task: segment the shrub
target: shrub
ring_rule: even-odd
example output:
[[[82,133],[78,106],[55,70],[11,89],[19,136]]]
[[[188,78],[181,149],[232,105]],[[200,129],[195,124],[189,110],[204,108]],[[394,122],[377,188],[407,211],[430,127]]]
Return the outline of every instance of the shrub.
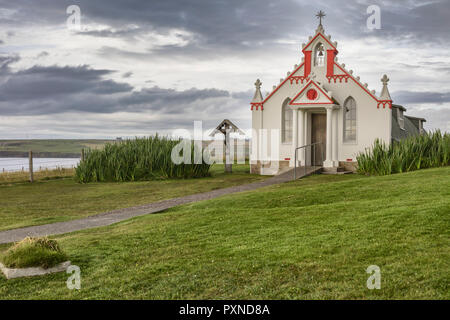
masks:
[[[450,164],[450,133],[442,133],[438,130],[428,134],[412,136],[398,142],[393,142],[388,146],[384,143],[376,140],[372,148],[361,153],[357,156],[358,168],[358,172],[362,174],[373,175],[385,175],[405,172],[434,167],[446,166]]]
[[[194,154],[192,145],[192,164],[174,164],[171,159],[172,150],[181,140],[174,140],[156,135],[144,138],[138,138],[117,143],[110,143],[105,145],[104,149],[100,150],[87,150],[84,161],[81,161],[75,171],[75,180],[82,183],[94,182],[113,181],[117,182],[160,179],[171,178],[188,178],[203,177],[209,175],[210,164],[205,163],[202,159],[202,164],[194,164],[193,158]]]
[[[10,248],[0,257],[2,262],[7,267],[14,268],[42,267],[47,269],[65,261],[67,261],[67,256],[63,253],[58,244],[55,240],[51,240],[45,237],[43,238],[32,238],[28,237],[17,243]]]

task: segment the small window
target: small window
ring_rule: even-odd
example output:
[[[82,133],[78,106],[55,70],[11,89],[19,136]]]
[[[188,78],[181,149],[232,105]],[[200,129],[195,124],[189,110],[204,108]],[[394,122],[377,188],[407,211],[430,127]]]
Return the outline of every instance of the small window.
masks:
[[[422,120],[419,120],[419,133],[422,134],[424,133],[423,122]]]
[[[405,130],[405,123],[404,119],[403,110],[402,110],[399,108],[397,108],[397,118],[400,129]]]
[[[315,66],[324,66],[325,60],[325,54],[324,45],[323,47],[322,43],[318,43],[315,48],[315,54],[314,59],[315,57]]]
[[[292,137],[293,117],[293,111],[288,106],[289,101],[290,103],[290,99],[288,97],[283,104],[282,109],[282,142],[285,143],[291,143],[292,141]]]
[[[351,97],[350,97],[345,101],[344,106],[344,142],[356,142],[356,130],[357,126],[356,111],[356,104],[355,100]]]

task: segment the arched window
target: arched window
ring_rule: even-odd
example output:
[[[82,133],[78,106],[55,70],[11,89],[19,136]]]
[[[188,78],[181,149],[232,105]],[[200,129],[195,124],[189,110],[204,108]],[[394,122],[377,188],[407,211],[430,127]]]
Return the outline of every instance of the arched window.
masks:
[[[350,98],[347,98],[344,104],[344,142],[356,142],[356,131],[357,127],[356,108],[356,102],[353,97],[348,97]]]
[[[293,110],[288,107],[290,100],[288,97],[283,103],[282,108],[282,142],[285,143],[291,143],[292,141],[292,135],[293,119],[293,115],[292,111]]]
[[[325,51],[322,43],[319,42],[316,46],[315,48],[314,55],[314,65],[317,66],[324,66],[325,60]]]

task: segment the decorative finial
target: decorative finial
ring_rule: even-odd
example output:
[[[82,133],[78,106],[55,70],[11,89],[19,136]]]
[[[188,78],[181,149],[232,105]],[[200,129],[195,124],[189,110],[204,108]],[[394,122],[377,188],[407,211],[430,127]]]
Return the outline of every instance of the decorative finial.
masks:
[[[381,91],[380,99],[387,100],[392,100],[388,89],[388,85],[389,79],[386,74],[382,77],[381,81],[383,84],[382,93]]]
[[[319,26],[323,25],[322,24],[322,18],[326,16],[326,15],[321,9],[316,15],[316,16],[319,20],[320,21]]]
[[[257,79],[255,83],[255,85],[256,89],[260,89],[262,84],[263,83],[259,80],[261,79]]]
[[[256,88],[254,96],[252,100],[252,103],[259,103],[263,101],[263,99],[262,94],[260,89],[262,84],[263,83],[259,80],[261,79],[257,79],[255,83],[255,86]]]

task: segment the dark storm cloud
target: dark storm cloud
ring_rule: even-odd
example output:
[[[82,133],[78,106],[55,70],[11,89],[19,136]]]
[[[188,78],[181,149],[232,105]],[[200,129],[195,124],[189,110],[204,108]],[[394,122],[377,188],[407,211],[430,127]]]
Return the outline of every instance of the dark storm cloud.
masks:
[[[196,115],[211,111],[229,111],[224,107],[247,105],[238,98],[232,98],[228,91],[213,89],[192,89],[180,91],[155,87],[151,88],[145,88],[135,92],[129,84],[116,82],[112,80],[104,80],[103,77],[111,74],[115,71],[102,69],[94,69],[86,65],[76,67],[42,66],[34,66],[28,69],[13,72],[9,69],[9,65],[19,60],[18,56],[0,56],[0,70],[3,74],[3,80],[0,84],[0,115],[37,115],[73,112],[105,113],[128,112],[150,112],[164,114],[170,113],[182,118],[186,118],[185,114],[192,114]]]
[[[450,103],[450,92],[424,92],[402,91],[397,91],[392,94],[393,100],[394,98],[395,103],[402,104],[441,104]]]
[[[311,1],[231,0],[227,1],[209,0],[134,1],[130,3],[122,0],[80,0],[75,3],[80,6],[82,14],[82,22],[93,22],[108,25],[110,29],[100,30],[83,30],[81,34],[99,37],[120,37],[129,39],[135,35],[155,30],[160,33],[176,28],[198,35],[196,47],[207,47],[252,48],[277,43],[278,39],[289,38],[303,41],[305,35],[309,35],[317,24],[314,14],[318,9],[323,9],[329,13],[324,22],[326,30],[334,35],[342,34],[352,38],[365,37],[369,35],[385,39],[396,38],[411,41],[440,42],[449,40],[450,18],[450,1],[444,0],[425,3],[417,0],[401,0],[393,2],[378,0],[349,1],[327,0]],[[64,24],[67,17],[65,10],[73,1],[40,0],[39,4],[31,0],[18,0],[12,1],[0,0],[1,6],[15,12],[9,19],[15,21],[16,25],[28,24]],[[382,29],[368,33],[366,28],[367,6],[376,4],[381,7]],[[162,49],[170,50],[175,48],[168,46]],[[11,21],[6,22],[11,25]]]
[[[116,110],[108,101],[113,95],[132,91],[132,87],[125,83],[120,83],[110,80],[103,80],[103,76],[109,75],[115,71],[100,69],[93,69],[86,65],[74,67],[45,66],[36,66],[12,73],[8,65],[19,60],[17,56],[0,57],[0,71],[2,75],[2,80],[0,84],[0,113],[4,115],[44,114],[77,111],[102,112],[112,112]]]
[[[204,100],[210,98],[227,97],[231,96],[228,91],[213,89],[206,89],[200,90],[193,88],[183,91],[178,91],[171,89],[164,89],[156,87],[148,89],[144,89],[138,92],[133,93],[120,101],[126,105],[133,105],[147,103],[154,106],[155,109],[159,109],[164,108],[164,105],[172,105],[189,104],[198,100]]]
[[[167,89],[156,87],[140,90],[124,96],[117,101],[123,108],[131,112],[143,112],[148,111],[155,112],[159,114],[171,114],[181,118],[199,117],[204,114],[204,118],[208,118],[211,114],[215,114],[235,111],[246,106],[248,101],[233,98],[229,91],[214,89],[202,89],[192,88],[187,90],[179,91],[171,89]],[[229,108],[231,104],[233,109]]]
[[[102,80],[103,76],[111,74],[114,71],[108,70],[94,70],[85,65],[83,66],[73,67],[65,66],[67,67],[49,66],[50,67],[37,66],[14,73],[10,73],[0,87],[0,101],[9,102],[20,100],[24,101],[31,100],[39,101],[48,97],[56,98],[62,96],[70,97],[70,95],[83,93],[86,94],[108,94],[131,91],[133,87],[124,83],[119,83],[109,80]]]
[[[17,55],[0,54],[0,76],[5,76],[3,75],[9,74],[10,70],[10,64],[12,64],[20,60],[20,57]]]

